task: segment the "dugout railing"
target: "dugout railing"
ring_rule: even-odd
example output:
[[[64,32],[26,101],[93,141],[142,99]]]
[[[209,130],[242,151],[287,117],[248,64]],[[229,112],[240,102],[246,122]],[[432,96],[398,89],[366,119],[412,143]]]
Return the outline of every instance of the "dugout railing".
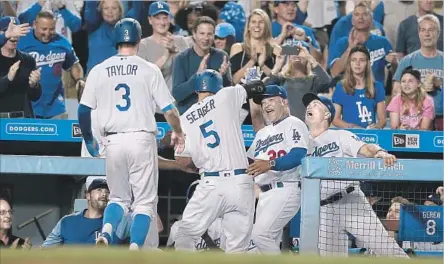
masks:
[[[374,183],[391,185],[392,190],[394,185],[398,184],[419,186],[414,193],[409,196],[411,204],[400,206],[399,220],[385,220],[385,212],[376,212],[374,204],[373,209],[384,227],[394,238],[404,250],[419,243],[422,247],[416,251],[417,255],[442,255],[443,235],[443,207],[438,205],[424,206],[423,201],[428,199],[425,195],[434,194],[435,189],[429,187],[442,185],[443,179],[443,160],[421,160],[399,159],[394,167],[385,167],[382,159],[350,158],[328,158],[308,157],[303,160],[302,172],[301,216],[299,254],[316,254],[325,253],[325,245],[321,244],[328,242],[319,231],[322,218],[324,218],[323,230],[330,230],[334,232],[335,226],[325,226],[325,219],[332,216],[330,211],[321,213],[321,204],[326,204],[326,193],[331,194],[335,191],[328,191],[324,189],[334,186],[335,181],[346,181],[363,184]],[[362,208],[357,205],[350,205],[350,210],[343,211],[337,210],[338,214],[353,211],[360,213],[356,208]],[[357,228],[374,228],[361,221],[361,223],[356,223]],[[344,189],[340,195],[343,199],[349,195]],[[377,234],[367,234],[373,235],[375,240],[380,239]],[[349,218],[350,219],[358,219],[358,215]],[[386,194],[396,195],[393,191]],[[381,247],[388,246],[381,242]],[[361,248],[366,246],[358,243]],[[335,221],[326,221],[331,224]],[[372,252],[371,248],[366,251]],[[412,187],[411,192],[415,191]]]

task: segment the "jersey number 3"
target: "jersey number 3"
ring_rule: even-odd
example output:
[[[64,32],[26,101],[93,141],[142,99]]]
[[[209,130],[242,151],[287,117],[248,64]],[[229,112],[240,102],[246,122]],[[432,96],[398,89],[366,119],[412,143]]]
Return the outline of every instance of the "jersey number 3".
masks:
[[[214,138],[214,142],[212,143],[207,143],[207,146],[210,148],[216,148],[220,143],[220,138],[217,132],[216,131],[207,129],[207,128],[213,124],[213,121],[211,120],[199,126],[202,134],[204,138],[212,137]]]
[[[131,104],[130,93],[130,88],[127,84],[123,83],[119,83],[115,88],[115,91],[120,93],[122,92],[120,92],[123,88],[124,92],[121,96],[121,99],[125,101],[125,102],[123,105],[120,103],[116,105],[116,108],[120,111],[126,111],[130,108]]]

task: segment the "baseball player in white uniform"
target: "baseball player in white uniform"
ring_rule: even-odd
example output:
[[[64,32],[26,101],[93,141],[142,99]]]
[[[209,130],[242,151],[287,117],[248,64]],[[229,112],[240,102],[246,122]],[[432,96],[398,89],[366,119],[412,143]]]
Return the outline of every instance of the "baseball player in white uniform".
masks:
[[[184,150],[181,154],[176,152],[176,159],[185,165],[192,164],[199,169],[202,178],[193,195],[186,207],[176,235],[176,250],[194,251],[194,238],[202,236],[212,223],[218,218],[222,218],[222,229],[226,240],[225,253],[246,252],[249,244],[254,214],[254,191],[253,178],[246,174],[248,163],[239,117],[242,106],[252,94],[264,92],[264,85],[260,80],[248,84],[222,88],[222,78],[219,72],[212,70],[203,70],[196,78],[196,91],[198,95],[198,102],[190,107],[181,117],[182,125],[187,136]]]
[[[97,142],[92,135],[91,128],[91,110],[97,109],[98,125],[100,133],[106,139],[103,143],[106,150],[106,169],[107,179],[110,191],[109,203],[104,213],[102,236],[97,239],[97,243],[106,245],[113,243],[112,239],[117,226],[121,219],[128,211],[132,211],[133,219],[130,230],[130,250],[137,250],[143,246],[151,221],[156,217],[158,177],[158,161],[156,140],[157,126],[154,116],[155,107],[162,109],[166,119],[173,131],[172,139],[175,143],[179,154],[183,149],[185,140],[180,125],[180,119],[172,97],[158,67],[136,56],[137,50],[141,37],[141,28],[139,23],[133,19],[125,18],[116,23],[114,31],[118,54],[106,60],[92,69],[88,77],[79,107],[79,123],[89,153],[93,156],[98,156],[98,149]]]
[[[222,218],[217,218],[209,227],[206,233],[200,237],[193,238],[194,242],[195,250],[199,252],[217,248],[218,250],[223,250],[225,246],[225,240],[223,236],[222,225]],[[182,220],[175,221],[171,227],[167,243],[167,247],[173,247],[176,240],[176,235]],[[196,188],[199,183],[199,180],[196,180],[190,185],[187,191],[187,203],[191,198]],[[248,253],[257,251],[256,247],[251,239],[248,249]]]
[[[379,256],[388,256],[407,257],[407,255],[389,235],[375,213],[359,187],[359,182],[353,181],[326,181],[321,181],[321,205],[319,235],[319,250],[321,255],[341,255],[346,256],[348,252],[348,239],[347,232],[353,235],[359,242]],[[361,156],[371,158],[383,158],[385,166],[392,166],[396,161],[396,157],[388,153],[378,145],[363,143],[354,133],[344,130],[332,130],[328,129],[335,115],[335,109],[330,99],[310,93],[303,95],[303,104],[307,107],[305,121],[310,131],[310,146],[309,155],[315,157],[356,157]]]
[[[260,252],[265,253],[277,254],[281,253],[279,245],[282,237],[282,231],[285,226],[296,214],[300,206],[300,170],[301,160],[307,155],[308,130],[304,122],[296,117],[290,115],[288,109],[287,92],[282,86],[274,85],[268,85],[264,94],[253,98],[254,102],[262,107],[262,111],[270,124],[262,128],[258,131],[252,144],[248,151],[248,157],[252,163],[246,171],[255,177],[255,183],[259,185],[261,191],[256,209],[256,219],[252,233],[252,239]]]

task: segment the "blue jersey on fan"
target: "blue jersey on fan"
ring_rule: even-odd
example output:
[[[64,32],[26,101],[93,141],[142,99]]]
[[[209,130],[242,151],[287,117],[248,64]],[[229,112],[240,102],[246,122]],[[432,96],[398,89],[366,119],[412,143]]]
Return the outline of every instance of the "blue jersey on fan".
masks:
[[[312,44],[316,49],[319,49],[319,45],[317,41],[311,28],[302,25],[298,25],[293,23],[294,26],[298,28],[302,28],[305,32],[306,36],[311,38]],[[274,38],[278,37],[281,33],[282,31],[282,26],[279,22],[275,21],[273,22],[272,23],[272,34],[273,38]]]
[[[63,83],[62,85],[62,70],[69,70],[78,60],[71,44],[65,37],[56,33],[53,38],[49,43],[43,43],[34,36],[34,32],[32,29],[31,32],[19,40],[18,49],[31,55],[36,61],[37,68],[42,68],[40,82],[42,89],[42,94],[39,100],[33,103],[34,112],[36,116],[40,116],[46,118],[50,118],[66,112]]]
[[[367,98],[365,95],[365,89],[355,89],[353,95],[345,93],[342,82],[338,82],[332,98],[332,101],[336,104],[341,105],[342,109],[342,118],[345,122],[350,123],[366,128],[370,124],[377,122],[376,117],[376,107],[379,102],[385,101],[385,91],[383,86],[381,83],[377,82],[374,83],[375,90],[375,94],[374,98]]]
[[[385,56],[392,50],[392,46],[386,37],[378,36],[371,34],[368,39],[363,45],[368,49],[370,54],[370,58],[373,74],[376,81],[383,83],[385,74],[383,69],[388,62],[385,60]],[[330,51],[328,59],[328,67],[331,68],[334,62],[341,57],[343,53],[347,50],[348,46],[348,37],[343,37],[337,41],[336,45],[334,45]]]

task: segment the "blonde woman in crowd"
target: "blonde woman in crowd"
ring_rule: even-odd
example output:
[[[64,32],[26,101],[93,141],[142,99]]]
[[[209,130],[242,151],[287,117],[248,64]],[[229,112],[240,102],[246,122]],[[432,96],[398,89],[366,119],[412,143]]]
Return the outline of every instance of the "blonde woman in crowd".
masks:
[[[429,96],[421,86],[421,73],[417,70],[413,70],[412,67],[408,67],[403,71],[401,79],[401,93],[393,97],[386,110],[390,113],[390,125],[391,129],[423,130],[431,130],[435,112],[433,99]]]

